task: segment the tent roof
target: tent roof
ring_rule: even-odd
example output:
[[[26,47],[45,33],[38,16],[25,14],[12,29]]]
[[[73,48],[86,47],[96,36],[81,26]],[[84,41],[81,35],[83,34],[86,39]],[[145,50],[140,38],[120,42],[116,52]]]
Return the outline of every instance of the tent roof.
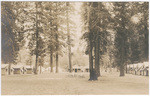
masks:
[[[149,62],[145,62],[143,63],[145,66],[149,66]]]
[[[25,68],[33,68],[33,66],[27,65],[25,66],[23,67]]]
[[[132,67],[135,65],[132,64],[128,66]]]
[[[23,65],[12,65],[12,68],[23,68]]]
[[[137,64],[133,64],[134,67],[137,67],[139,65]]]
[[[144,66],[143,65],[143,63],[138,63],[138,67]]]

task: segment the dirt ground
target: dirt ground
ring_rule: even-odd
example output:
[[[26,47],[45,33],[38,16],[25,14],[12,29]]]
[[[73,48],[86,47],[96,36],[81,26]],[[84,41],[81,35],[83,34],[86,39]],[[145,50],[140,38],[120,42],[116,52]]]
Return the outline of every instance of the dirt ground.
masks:
[[[98,78],[98,81],[88,81],[89,76],[87,73],[81,74],[57,73],[59,74],[49,73],[45,73],[37,75],[18,75],[2,76],[1,83],[2,87],[1,88],[1,94],[4,95],[148,95],[149,93],[149,77],[143,76],[137,76],[129,74],[125,74],[127,75],[124,77],[119,77],[119,73],[113,72],[109,73],[103,72],[101,77]]]

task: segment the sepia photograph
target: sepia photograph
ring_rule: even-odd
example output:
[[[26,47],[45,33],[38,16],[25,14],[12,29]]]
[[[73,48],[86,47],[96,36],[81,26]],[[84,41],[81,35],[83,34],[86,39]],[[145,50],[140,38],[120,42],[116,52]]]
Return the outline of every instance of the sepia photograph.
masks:
[[[1,71],[1,95],[149,95],[149,2],[143,1],[125,1],[127,2],[119,1],[77,1],[0,1],[1,5]]]

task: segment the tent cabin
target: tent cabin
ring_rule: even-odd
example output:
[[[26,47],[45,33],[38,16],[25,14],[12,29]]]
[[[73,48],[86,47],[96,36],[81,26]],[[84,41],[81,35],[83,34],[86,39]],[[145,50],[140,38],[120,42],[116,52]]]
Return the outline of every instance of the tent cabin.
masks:
[[[144,67],[143,63],[138,63],[137,75],[142,75],[142,70]]]
[[[127,65],[127,69],[128,73],[135,74],[133,75],[138,75],[149,76],[149,62],[145,62],[143,63],[133,64]]]
[[[146,70],[146,76],[149,76],[149,66]]]
[[[143,75],[145,76],[149,76],[149,66],[147,66],[146,68],[145,66],[144,73]]]
[[[8,73],[9,64],[1,64],[1,75],[7,75]]]
[[[138,64],[133,64],[134,67],[133,72],[134,75],[137,75],[138,68]]]
[[[138,69],[137,74],[139,75],[148,76],[149,74],[148,75],[149,71],[149,63],[147,62],[142,63],[138,64]]]
[[[50,72],[51,68],[52,67],[49,67],[45,68],[45,71]]]
[[[148,75],[149,69],[149,63],[147,62],[146,62],[139,64],[138,67],[139,65],[137,73],[139,75],[148,76],[149,74]]]
[[[136,66],[138,66],[136,64],[132,64],[132,69],[131,74],[135,75]]]
[[[143,65],[144,63],[143,75],[145,76],[149,76],[149,62],[144,62]]]
[[[43,73],[46,69],[44,67],[40,66],[38,68],[38,73]],[[52,68],[54,69],[54,67]],[[50,68],[49,67],[49,69],[50,69]],[[53,70],[53,71],[54,71],[55,70]]]
[[[85,72],[89,72],[89,68],[87,68],[86,67]]]
[[[126,68],[128,75],[130,70],[130,65],[127,65],[127,70]]]
[[[85,66],[84,68],[83,66],[83,72],[89,72],[89,66]]]
[[[145,70],[144,66],[144,64],[139,70],[138,74],[139,73],[138,75],[144,75],[144,68]]]
[[[129,73],[132,74],[134,73],[134,66],[135,65],[131,64],[129,66],[130,70],[129,68]]]
[[[21,65],[12,65],[13,73],[14,74],[23,74],[23,70],[24,72],[23,67],[22,65]]]
[[[73,65],[73,72],[77,73],[78,72],[83,72],[80,66],[75,65],[74,67]]]
[[[26,74],[32,74],[33,72],[33,66],[28,66],[30,65],[24,67],[24,69]]]
[[[132,64],[128,64],[130,65],[127,65],[127,73],[130,74],[131,74],[133,69],[133,65]]]
[[[127,66],[127,73],[130,74],[131,74],[131,72],[132,68],[130,64],[128,65]]]

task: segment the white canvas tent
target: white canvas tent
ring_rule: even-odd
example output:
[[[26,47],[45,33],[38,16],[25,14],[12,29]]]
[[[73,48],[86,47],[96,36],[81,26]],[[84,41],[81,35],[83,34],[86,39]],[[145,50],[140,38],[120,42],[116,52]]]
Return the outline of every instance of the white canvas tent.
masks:
[[[136,75],[138,70],[138,64],[133,64],[134,68],[133,69],[133,74]]]
[[[127,68],[129,68],[128,72],[129,71],[128,73],[133,74],[134,72],[134,64],[129,64]]]
[[[145,62],[143,63],[145,67],[148,67],[149,66],[149,62]]]
[[[23,74],[24,69],[23,71],[23,65],[12,65],[13,73],[14,74]]]
[[[73,68],[73,72],[82,72],[82,67],[77,65],[74,65]]]
[[[26,65],[25,67],[24,65],[24,70],[26,74],[32,74],[33,72],[33,66]]]
[[[1,64],[1,75],[7,75],[8,74],[8,70],[9,64]]]
[[[128,73],[131,73],[135,75],[143,75],[146,76],[144,75],[148,76],[149,74],[148,75],[149,71],[149,62],[142,62],[144,63],[131,64],[127,65]]]
[[[142,74],[141,71],[142,73],[141,69],[142,70],[144,66],[143,67],[143,63],[138,63],[138,68],[136,73],[137,75],[141,75]]]
[[[148,76],[149,76],[149,62],[144,62],[143,65],[144,63],[143,75]]]
[[[89,66],[87,66],[89,65],[85,66],[82,68],[83,72],[89,72]]]
[[[46,69],[44,67],[40,66],[38,68],[38,73],[40,73],[41,71],[41,73],[45,71]]]

